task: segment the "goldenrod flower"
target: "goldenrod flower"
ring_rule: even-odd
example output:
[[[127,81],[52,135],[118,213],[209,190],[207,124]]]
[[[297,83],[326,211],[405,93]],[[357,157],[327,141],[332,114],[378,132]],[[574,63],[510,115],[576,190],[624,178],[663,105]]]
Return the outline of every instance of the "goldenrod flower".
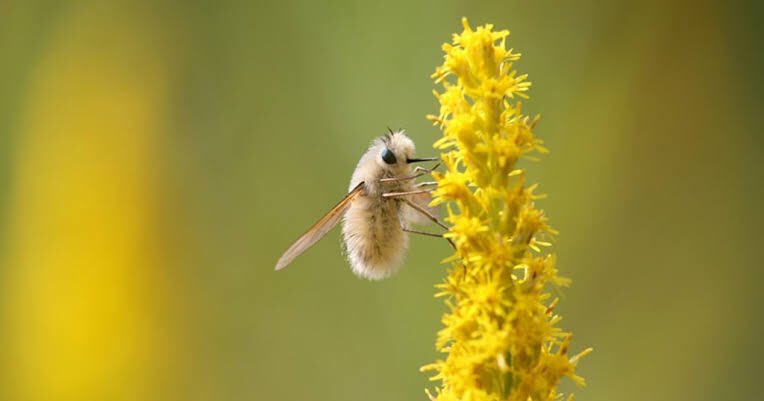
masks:
[[[540,247],[550,245],[544,239],[554,235],[543,212],[535,207],[534,201],[542,197],[535,193],[536,186],[526,186],[524,170],[517,167],[518,160],[534,152],[543,153],[547,151],[532,133],[539,119],[522,114],[520,98],[526,98],[530,83],[513,69],[513,62],[521,57],[504,46],[508,31],[494,31],[491,24],[472,29],[463,18],[464,32],[453,36],[453,44],[444,44],[445,61],[432,76],[444,89],[434,93],[440,103],[440,114],[428,117],[441,127],[444,136],[434,145],[443,151],[444,173],[434,173],[438,186],[434,193],[433,204],[446,203],[450,228],[446,235],[456,246],[456,255],[446,260],[453,265],[436,296],[444,297],[449,310],[443,317],[444,328],[439,332],[436,347],[447,357],[421,369],[436,372],[432,379],[442,383],[434,395],[428,392],[432,400],[553,400],[558,398],[557,385],[564,375],[583,385],[583,379],[575,374],[576,362],[591,349],[572,357],[567,356],[571,335],[555,326],[561,318],[553,312],[556,300],[546,291],[547,285],[566,286],[570,281],[557,276],[554,256],[541,251]]]

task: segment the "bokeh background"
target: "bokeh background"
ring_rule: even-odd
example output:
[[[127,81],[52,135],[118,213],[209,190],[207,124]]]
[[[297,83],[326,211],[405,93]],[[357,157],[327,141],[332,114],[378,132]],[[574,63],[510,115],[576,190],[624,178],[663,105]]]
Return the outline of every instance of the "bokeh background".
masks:
[[[563,274],[573,279],[560,304],[564,327],[575,334],[574,349],[596,348],[578,369],[589,385],[576,391],[579,400],[749,400],[761,398],[762,346],[762,246],[764,59],[761,2],[679,1],[383,1],[178,2],[124,1],[0,1],[0,400],[423,400],[428,380],[417,368],[437,358],[433,343],[443,305],[431,295],[445,273],[438,261],[450,253],[447,245],[430,238],[414,238],[404,270],[393,279],[372,283],[353,277],[341,254],[336,231],[284,271],[275,273],[272,266],[289,243],[342,196],[355,163],[372,138],[391,128],[405,127],[427,157],[440,133],[423,118],[437,109],[428,76],[441,61],[440,45],[460,28],[460,17],[513,30],[508,44],[525,55],[517,67],[534,82],[526,111],[543,114],[537,133],[553,151],[540,163],[525,163],[530,175],[550,197],[542,203],[560,233],[555,246]]]

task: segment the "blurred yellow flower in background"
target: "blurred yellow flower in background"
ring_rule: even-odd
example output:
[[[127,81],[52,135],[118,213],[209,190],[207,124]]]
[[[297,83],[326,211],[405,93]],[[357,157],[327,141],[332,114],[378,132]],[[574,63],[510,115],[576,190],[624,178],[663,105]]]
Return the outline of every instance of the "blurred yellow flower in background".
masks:
[[[158,155],[169,82],[167,71],[168,57],[160,57],[163,40],[156,19],[138,7],[116,3],[102,4],[91,3],[69,9],[34,74],[23,112],[20,141],[15,159],[7,253],[3,261],[8,267],[2,292],[5,384],[0,392],[0,398],[15,400],[168,400],[172,368],[177,361],[170,345],[168,300],[172,289],[161,276],[166,274],[165,250],[159,232],[161,159]]]
[[[453,38],[453,44],[444,44],[445,61],[432,76],[443,85],[443,93],[434,92],[441,105],[439,116],[429,116],[443,131],[444,136],[434,144],[444,152],[445,173],[434,173],[438,186],[434,193],[434,204],[446,203],[451,227],[446,235],[455,244],[456,254],[448,260],[454,264],[436,296],[445,297],[449,312],[444,315],[436,346],[448,357],[422,368],[437,373],[431,378],[443,384],[431,398],[442,401],[459,400],[552,400],[560,398],[557,388],[560,378],[568,376],[581,385],[585,381],[574,373],[578,360],[592,350],[586,350],[572,357],[567,354],[572,336],[556,326],[561,318],[553,312],[556,302],[546,290],[547,284],[564,287],[569,281],[558,276],[554,257],[541,251],[540,246],[551,245],[542,239],[555,234],[543,212],[534,206],[536,185],[525,186],[525,172],[516,165],[521,156],[546,150],[532,132],[539,120],[522,114],[520,102],[510,103],[516,97],[525,98],[531,83],[513,69],[513,63],[521,57],[504,46],[509,31],[494,31],[490,24],[473,29],[463,18],[464,31]]]

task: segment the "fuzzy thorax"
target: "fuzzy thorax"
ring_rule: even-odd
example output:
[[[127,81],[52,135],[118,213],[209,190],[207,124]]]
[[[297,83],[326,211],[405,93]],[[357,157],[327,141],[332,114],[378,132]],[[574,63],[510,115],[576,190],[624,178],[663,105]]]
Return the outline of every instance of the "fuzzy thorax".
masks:
[[[383,178],[405,177],[412,175],[412,170],[407,160],[414,157],[415,148],[412,140],[401,131],[390,133],[374,141],[359,161],[351,179],[350,188],[357,186],[360,182],[364,182],[365,192],[352,205],[344,215],[342,229],[345,251],[354,273],[361,277],[373,280],[386,278],[398,271],[401,267],[408,244],[408,235],[402,229],[402,203],[400,199],[381,197],[384,192],[400,192],[413,190],[413,180],[382,183]],[[383,158],[385,150],[392,152],[393,156],[387,155]]]

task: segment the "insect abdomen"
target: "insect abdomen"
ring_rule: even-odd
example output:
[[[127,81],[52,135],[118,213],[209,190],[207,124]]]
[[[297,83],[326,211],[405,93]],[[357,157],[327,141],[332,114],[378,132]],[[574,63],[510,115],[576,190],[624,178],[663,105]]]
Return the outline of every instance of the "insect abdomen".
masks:
[[[354,273],[361,277],[373,280],[378,280],[388,277],[396,272],[402,264],[404,255],[408,245],[408,236],[401,229],[397,201],[368,197],[362,197],[352,204],[344,216],[342,229],[345,248],[349,262]]]

